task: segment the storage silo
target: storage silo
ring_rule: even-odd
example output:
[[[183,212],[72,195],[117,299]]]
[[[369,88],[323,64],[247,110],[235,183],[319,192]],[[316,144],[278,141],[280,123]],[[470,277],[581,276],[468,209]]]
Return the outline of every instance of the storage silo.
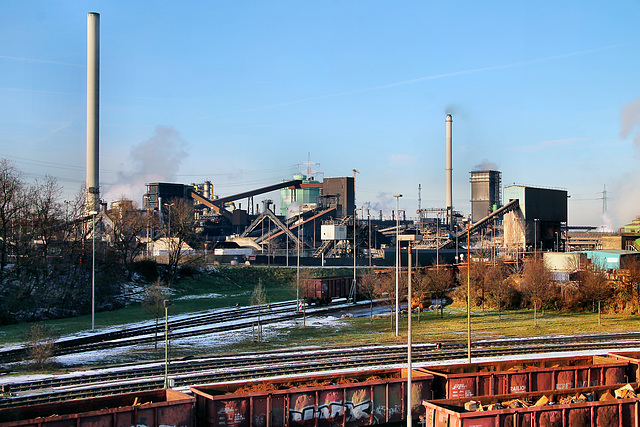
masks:
[[[502,205],[501,190],[501,172],[494,170],[478,170],[471,172],[471,205],[472,221],[477,222],[491,213],[495,207],[499,207]]]

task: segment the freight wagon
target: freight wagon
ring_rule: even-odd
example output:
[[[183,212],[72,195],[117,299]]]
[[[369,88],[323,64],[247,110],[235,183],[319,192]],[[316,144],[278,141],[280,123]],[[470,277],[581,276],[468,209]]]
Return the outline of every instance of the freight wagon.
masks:
[[[349,276],[339,276],[316,278],[306,278],[301,281],[302,293],[302,297],[307,304],[314,304],[318,305],[329,304],[333,299],[340,298],[348,298],[352,297],[351,293],[353,282],[353,275]]]
[[[406,370],[392,369],[306,377],[294,379],[276,380],[190,387],[196,398],[196,420],[199,427],[238,427],[357,426],[401,422],[406,419]],[[422,413],[422,400],[431,398],[431,375],[414,371],[412,385],[413,418],[417,419]]]
[[[630,363],[609,357],[597,356],[578,356],[572,357],[534,359],[451,365],[420,368],[419,370],[434,376],[433,382],[434,398],[456,398],[526,392],[570,389],[591,386],[622,384],[628,382],[627,369]]]
[[[384,423],[399,423],[406,420],[406,369],[359,371],[281,379],[243,382],[190,387],[196,398],[171,390],[161,390],[4,409],[0,410],[0,426],[55,427],[100,426],[127,427],[133,426],[218,427],[299,427],[360,426]],[[412,419],[425,414],[422,402],[441,397],[459,401],[446,407],[463,404],[471,399],[484,402],[492,396],[476,397],[482,394],[497,396],[515,391],[524,397],[546,390],[554,396],[567,392],[575,394],[581,385],[615,388],[626,382],[626,370],[631,366],[630,372],[637,373],[638,360],[631,357],[640,353],[616,353],[622,360],[598,356],[586,356],[502,361],[417,368],[413,370],[412,393]],[[494,422],[511,418],[494,417],[489,424],[455,424],[460,417],[447,415],[447,424],[437,422],[434,426],[490,425]],[[434,410],[432,417],[444,411]],[[632,411],[626,403],[624,411]],[[581,425],[577,424],[549,424],[554,425]]]
[[[76,427],[81,426],[102,427],[159,426],[194,427],[194,410],[195,398],[179,392],[167,389],[84,399],[0,409],[0,427]]]
[[[582,427],[589,426],[608,427],[637,426],[640,421],[640,399],[635,397],[638,383],[625,385],[606,386],[549,392],[545,394],[537,392],[479,397],[473,399],[465,398],[425,401],[424,427],[480,427],[517,426],[545,427],[549,426],[568,427]]]

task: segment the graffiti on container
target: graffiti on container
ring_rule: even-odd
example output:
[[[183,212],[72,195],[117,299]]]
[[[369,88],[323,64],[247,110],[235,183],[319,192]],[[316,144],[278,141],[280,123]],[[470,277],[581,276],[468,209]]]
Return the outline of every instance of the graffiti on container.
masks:
[[[387,415],[389,419],[393,419],[398,417],[402,418],[403,410],[398,404],[388,408],[388,415],[387,412],[387,407],[384,405],[378,405],[374,410],[374,419],[372,424],[376,424],[385,423]]]
[[[365,390],[360,390],[355,392],[351,400],[343,402],[341,399],[341,393],[337,392],[327,394],[316,410],[313,395],[302,394],[298,396],[289,411],[291,421],[301,423],[316,418],[330,420],[345,417],[346,422],[350,422],[362,419],[368,419],[371,414],[371,401],[366,395]]]

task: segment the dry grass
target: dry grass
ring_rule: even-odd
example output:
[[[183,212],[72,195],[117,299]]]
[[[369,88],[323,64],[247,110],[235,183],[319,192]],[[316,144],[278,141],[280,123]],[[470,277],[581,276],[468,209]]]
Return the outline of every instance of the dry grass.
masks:
[[[544,314],[538,313],[538,326],[534,326],[533,310],[522,310],[503,312],[499,316],[497,311],[488,311],[473,310],[471,317],[472,341],[506,338],[579,334],[597,334],[619,332],[640,331],[640,317],[624,315],[602,315],[602,325],[598,325],[598,315],[593,313],[565,313],[544,311]],[[372,323],[369,318],[345,319],[341,327],[303,328],[294,328],[283,332],[275,339],[270,340],[267,346],[281,347],[295,345],[312,345],[325,346],[329,344],[344,345],[405,342],[407,331],[407,317],[404,313],[400,322],[400,337],[396,337],[388,317],[374,318]],[[467,316],[465,307],[452,307],[445,309],[444,318],[433,312],[423,312],[420,316],[420,322],[415,312],[412,319],[413,342],[446,342],[467,340]]]

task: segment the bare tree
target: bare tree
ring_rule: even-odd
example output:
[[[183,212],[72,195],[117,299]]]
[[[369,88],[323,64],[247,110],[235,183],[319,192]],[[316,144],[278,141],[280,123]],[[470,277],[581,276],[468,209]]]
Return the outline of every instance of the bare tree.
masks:
[[[529,298],[533,304],[534,308],[534,325],[537,326],[537,311],[539,307],[541,308],[545,300],[550,296],[552,289],[552,278],[549,271],[540,257],[526,259],[525,263],[523,277],[523,288],[524,292]]]
[[[155,331],[154,350],[157,351],[158,333],[158,329],[159,319],[164,312],[164,302],[170,295],[170,289],[166,287],[161,279],[158,279],[154,284],[145,288],[144,293],[144,298],[142,302],[143,309],[154,317],[155,321]]]
[[[376,288],[378,283],[380,279],[377,274],[372,273],[362,275],[359,284],[359,294],[366,299],[370,300],[370,321],[373,322],[373,301],[376,297]]]
[[[380,277],[376,284],[375,293],[375,297],[380,300],[389,308],[391,327],[393,330],[393,326],[395,303],[396,288],[395,283],[395,273],[393,274],[388,273],[380,276]],[[404,294],[403,290],[407,281],[402,279],[400,276],[399,281],[399,296]]]
[[[583,301],[592,301],[593,311],[595,311],[596,302],[598,307],[598,324],[601,325],[601,303],[612,295],[613,289],[608,280],[606,273],[601,269],[591,264],[590,268],[587,268],[581,271],[579,285],[580,283],[580,288],[579,288]]]
[[[165,237],[167,237],[168,253],[168,280],[170,286],[177,277],[181,262],[183,261],[185,250],[195,238],[194,225],[195,220],[193,206],[188,202],[182,199],[178,199],[168,207],[166,214],[167,218],[163,228]]]
[[[497,264],[489,269],[487,273],[486,279],[488,283],[489,293],[490,298],[494,303],[498,311],[499,319],[501,319],[501,313],[504,300],[512,288],[511,281],[507,279],[507,269],[503,262],[498,262]]]
[[[113,224],[112,234],[114,249],[118,253],[120,261],[127,272],[127,278],[131,280],[133,262],[140,253],[143,247],[141,240],[142,234],[149,225],[150,219],[146,213],[138,209],[135,203],[122,198],[109,213]]]
[[[489,282],[488,277],[490,268],[490,264],[484,260],[483,256],[480,254],[480,259],[471,263],[470,278],[473,292],[476,296],[476,304],[482,307],[483,312],[485,309],[486,294],[489,287]]]
[[[436,299],[440,308],[440,317],[443,318],[443,309],[445,302],[446,295],[455,287],[455,280],[452,270],[443,267],[437,268],[432,266],[426,273],[428,286],[431,293]]]
[[[23,191],[24,187],[20,173],[11,162],[6,159],[0,159],[0,237],[0,271],[4,271],[7,264],[8,253],[12,243],[12,233],[15,226],[14,222],[17,218],[18,214],[24,203]]]
[[[32,324],[24,338],[25,338],[29,356],[36,368],[39,369],[46,367],[55,349],[55,342],[56,340],[54,332],[47,325],[39,324]]]
[[[627,276],[625,281],[629,287],[630,302],[635,313],[640,313],[640,261],[634,257],[624,261],[623,268],[626,270]]]
[[[263,308],[267,303],[267,296],[261,279],[259,279],[258,283],[255,287],[250,300],[250,304],[257,306],[258,318],[257,329],[258,331],[257,336],[257,340],[260,344],[262,341],[262,336],[261,313]]]
[[[418,270],[411,280],[413,280],[412,287],[413,287],[412,308],[418,309],[418,322],[421,322],[421,311],[431,306],[432,304],[432,298],[430,276],[426,270]]]

